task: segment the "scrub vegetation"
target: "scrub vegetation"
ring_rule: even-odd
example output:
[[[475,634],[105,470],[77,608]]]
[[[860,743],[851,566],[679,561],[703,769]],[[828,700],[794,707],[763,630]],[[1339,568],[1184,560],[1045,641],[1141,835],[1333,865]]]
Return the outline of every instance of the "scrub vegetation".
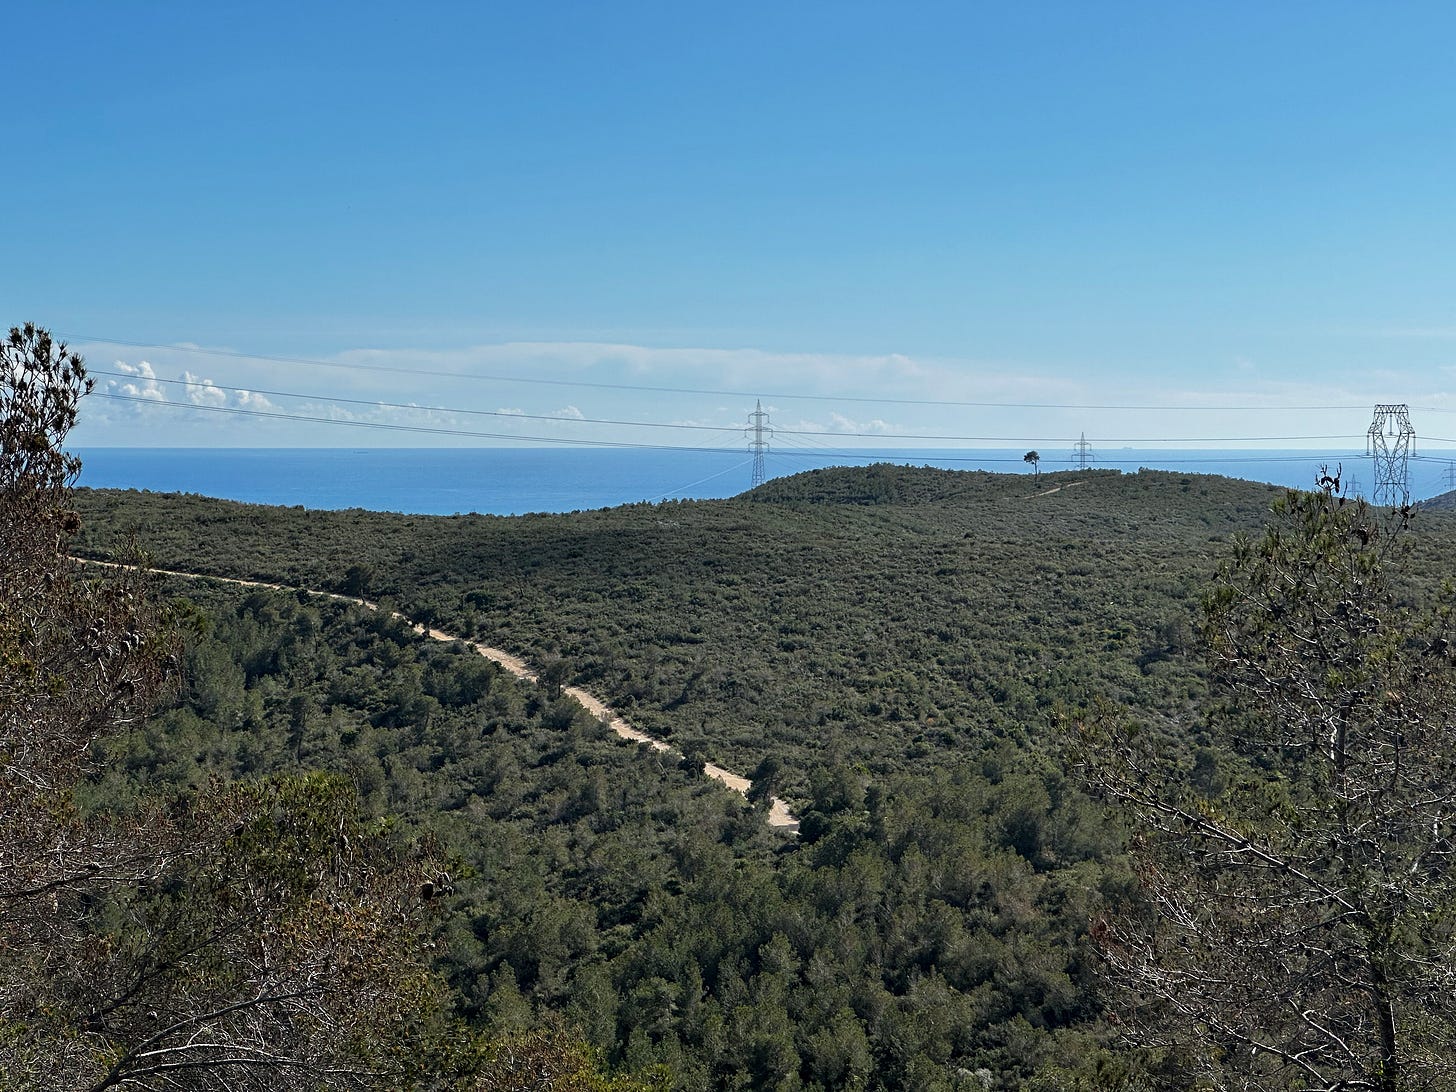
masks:
[[[1224,814],[1250,843],[1262,836],[1259,800],[1314,799],[1287,741],[1243,746],[1223,710],[1281,634],[1281,615],[1256,615],[1207,587],[1249,589],[1248,558],[1282,491],[1227,479],[1156,472],[1048,472],[1047,479],[877,466],[803,473],[733,499],[512,518],[308,512],[165,494],[79,491],[78,555],[122,560],[133,541],[155,567],[365,596],[446,631],[519,653],[543,673],[540,686],[518,681],[461,645],[428,641],[388,614],[313,595],[167,577],[150,594],[174,618],[174,687],[149,703],[153,715],[99,732],[64,792],[78,824],[171,809],[167,823],[209,850],[174,881],[101,885],[76,920],[76,952],[178,945],[236,903],[226,875],[279,868],[273,840],[308,837],[310,814],[340,836],[303,847],[304,870],[285,873],[265,915],[306,946],[330,928],[319,907],[357,915],[373,949],[332,948],[377,1000],[389,1034],[340,1038],[359,1072],[426,1087],[520,1088],[520,1066],[554,1066],[561,1087],[978,1089],[1305,1087],[1275,1062],[1237,1071],[1233,1040],[1212,1041],[1217,996],[1180,1036],[1156,1035],[1183,967],[1129,956],[1145,911],[1173,890],[1150,882],[1188,857],[1132,798],[1120,747],[1177,787],[1187,814]],[[1388,575],[1366,613],[1383,633],[1404,633],[1406,608],[1435,601],[1453,542],[1450,516],[1427,513],[1370,561]],[[89,1043],[77,1003],[46,1001],[49,1024],[25,1021],[9,999],[0,1027],[15,1058],[49,1034]],[[623,743],[558,691],[576,682],[676,747],[682,759]],[[785,794],[803,821],[797,839],[768,830],[766,791]],[[752,773],[749,802],[699,775],[705,759]],[[145,1050],[147,1009],[98,1058]],[[379,907],[404,908],[409,924],[386,939],[368,924]],[[1288,553],[1290,570],[1332,564],[1334,549]],[[1445,1042],[1432,1014],[1416,1039],[1427,1052]],[[1449,913],[1438,884],[1422,891],[1424,913]],[[1202,649],[1208,619],[1218,620],[1213,671]],[[1382,1012],[1397,1022],[1406,1000],[1396,982]],[[1439,689],[1421,724],[1440,739]],[[1360,581],[1327,595],[1366,606]],[[1450,674],[1444,654],[1418,661],[1421,671]],[[1321,1074],[1363,1072],[1331,1054]],[[1385,671],[1379,692],[1413,692]],[[387,951],[393,975],[364,956]]]

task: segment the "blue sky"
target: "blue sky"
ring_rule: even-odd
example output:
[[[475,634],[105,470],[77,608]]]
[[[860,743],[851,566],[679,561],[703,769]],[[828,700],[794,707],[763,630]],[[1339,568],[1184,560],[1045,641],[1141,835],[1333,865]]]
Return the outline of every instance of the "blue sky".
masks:
[[[84,444],[360,445],[507,442],[523,435],[735,446],[734,434],[592,424],[584,419],[738,427],[761,395],[777,426],[806,444],[916,446],[915,436],[953,436],[1048,448],[1082,432],[1105,444],[1187,438],[1262,447],[1360,446],[1375,402],[1408,402],[1425,451],[1456,432],[1456,68],[1456,9],[1447,4],[1236,3],[286,4],[111,3],[9,5],[0,24],[11,43],[0,124],[12,161],[0,180],[9,260],[0,265],[6,322],[41,321],[82,347],[103,390],[141,400],[92,398],[75,439]],[[159,401],[490,434],[395,433],[149,404]]]

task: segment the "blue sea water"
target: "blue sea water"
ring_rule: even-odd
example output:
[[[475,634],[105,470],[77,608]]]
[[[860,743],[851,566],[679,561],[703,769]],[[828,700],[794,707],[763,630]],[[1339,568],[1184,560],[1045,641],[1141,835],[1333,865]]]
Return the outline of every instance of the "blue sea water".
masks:
[[[543,448],[362,449],[244,449],[110,448],[82,449],[81,486],[191,493],[242,501],[320,509],[360,508],[418,514],[565,512],[682,498],[718,498],[736,495],[751,487],[752,462],[746,451]],[[1357,452],[1145,450],[1099,451],[1092,466],[1133,472],[1142,467],[1231,476],[1304,488],[1311,487],[1322,466],[1342,465],[1356,492],[1368,491],[1373,484],[1369,460]],[[923,450],[864,453],[770,453],[765,462],[766,476],[775,477],[819,467],[887,462],[1029,474],[1020,452],[1005,450]],[[1412,496],[1425,497],[1445,490],[1446,460],[1411,461]],[[1041,471],[1067,470],[1073,465],[1067,457],[1043,453]]]

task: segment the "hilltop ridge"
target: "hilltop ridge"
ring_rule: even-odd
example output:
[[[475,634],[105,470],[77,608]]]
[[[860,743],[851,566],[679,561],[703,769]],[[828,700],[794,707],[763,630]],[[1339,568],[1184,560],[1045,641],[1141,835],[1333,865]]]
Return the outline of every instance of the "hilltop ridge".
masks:
[[[1077,701],[1097,692],[1174,718],[1201,693],[1200,668],[1188,657],[1198,592],[1231,532],[1256,530],[1282,489],[1232,479],[1162,472],[1076,471],[1031,477],[884,465],[812,471],[771,482],[731,500],[637,504],[565,515],[432,517],[274,508],[168,494],[82,491],[83,549],[101,556],[118,549],[128,525],[152,528],[143,544],[157,565],[388,597],[419,619],[515,652],[536,664],[560,661],[572,682],[589,686],[648,730],[690,750],[711,740],[713,753],[747,771],[771,756],[794,768],[800,784],[828,748],[863,761],[895,761],[950,745],[991,746],[997,738],[1022,739],[1054,701]]]

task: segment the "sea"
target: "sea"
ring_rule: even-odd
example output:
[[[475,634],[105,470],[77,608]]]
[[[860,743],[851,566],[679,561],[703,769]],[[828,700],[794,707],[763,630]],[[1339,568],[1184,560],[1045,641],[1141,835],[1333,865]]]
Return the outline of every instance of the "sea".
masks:
[[[559,513],[683,499],[729,498],[752,486],[753,460],[747,451],[537,447],[517,448],[82,448],[76,452],[83,459],[80,486],[185,493],[264,504],[321,509],[362,509],[432,515]],[[1350,492],[1363,495],[1374,488],[1373,466],[1363,452],[1131,449],[1097,451],[1086,466],[1132,473],[1142,468],[1220,475],[1310,489],[1323,468],[1341,467]],[[888,462],[907,465],[1031,474],[1023,452],[1003,449],[918,449],[867,452],[769,453],[764,458],[765,479],[823,467]],[[1456,465],[1447,459],[1411,458],[1411,498],[1422,499],[1450,489]],[[1079,457],[1042,453],[1041,473],[1080,468]]]

